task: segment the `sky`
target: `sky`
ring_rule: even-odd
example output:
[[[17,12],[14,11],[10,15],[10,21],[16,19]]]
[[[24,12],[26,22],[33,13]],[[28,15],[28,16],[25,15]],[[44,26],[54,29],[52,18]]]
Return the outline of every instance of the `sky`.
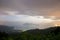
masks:
[[[43,29],[43,28],[46,28],[51,26],[57,26],[58,25],[60,26],[60,0],[0,0],[0,23],[1,25],[8,25],[11,26],[11,23],[13,26],[18,26],[18,25],[15,24],[19,24],[19,26],[21,26],[21,28],[20,29],[23,29],[26,30],[28,28],[28,29],[31,29],[31,28],[37,28],[37,27],[30,27],[30,26],[29,27],[25,27],[20,25],[21,25],[24,25],[25,23],[29,23],[26,25],[31,24],[31,25],[34,24],[36,26],[36,25],[39,25],[38,28]],[[18,27],[15,28],[18,29]],[[13,23],[13,24],[12,23]],[[21,24],[21,25],[20,24]]]

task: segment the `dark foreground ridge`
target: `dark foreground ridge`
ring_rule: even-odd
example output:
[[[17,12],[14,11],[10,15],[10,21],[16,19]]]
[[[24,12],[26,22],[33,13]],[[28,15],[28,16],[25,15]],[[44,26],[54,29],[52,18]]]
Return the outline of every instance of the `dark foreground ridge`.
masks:
[[[52,27],[45,29],[33,29],[25,31],[26,32],[33,34],[38,34],[36,33],[44,34],[53,33],[57,35],[60,31],[60,26],[56,26],[58,27]]]
[[[0,26],[0,40],[60,40],[60,26],[57,26],[57,27],[51,27],[46,29],[31,29],[31,30],[28,30],[23,32],[17,32],[18,30],[16,32],[10,33],[11,32],[11,30],[9,31],[9,33],[6,33],[8,29],[7,27],[9,26]],[[7,28],[6,30],[5,28]],[[2,31],[2,29],[4,30]],[[10,28],[9,29],[10,29]],[[12,30],[13,30],[13,29]],[[10,34],[9,34],[10,33]]]

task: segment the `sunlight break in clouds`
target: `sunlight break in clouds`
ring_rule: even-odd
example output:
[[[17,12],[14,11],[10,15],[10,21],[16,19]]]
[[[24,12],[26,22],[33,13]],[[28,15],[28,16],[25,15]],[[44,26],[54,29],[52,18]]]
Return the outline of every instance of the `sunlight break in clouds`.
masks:
[[[47,19],[47,18],[44,18],[44,16],[14,15],[12,16],[12,15],[2,15],[2,16],[0,16],[0,19],[6,20],[6,21],[21,21],[21,22],[29,22],[29,23],[41,23],[41,22],[44,22],[45,23],[45,22],[50,22],[53,21],[52,19]],[[44,21],[46,21],[44,22]]]

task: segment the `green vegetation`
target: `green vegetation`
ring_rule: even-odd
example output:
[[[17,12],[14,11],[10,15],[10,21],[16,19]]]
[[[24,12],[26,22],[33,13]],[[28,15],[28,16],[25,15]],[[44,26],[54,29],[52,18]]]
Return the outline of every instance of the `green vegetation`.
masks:
[[[38,34],[40,35],[36,34],[37,35],[27,33],[27,32],[24,33],[16,35],[11,34],[9,35],[5,33],[1,34],[0,35],[0,40],[60,40],[60,34],[56,35],[54,35],[54,33],[49,34],[45,35]]]
[[[45,34],[39,34],[39,32],[36,34],[29,33],[27,32],[23,32],[19,34],[8,34],[3,32],[2,34],[0,31],[0,40],[60,40],[60,31],[56,36],[54,33],[50,33],[43,35]]]
[[[49,29],[45,30],[47,29],[44,30],[36,29],[25,31],[20,33],[16,33],[14,34],[15,33],[8,34],[10,33],[0,32],[0,40],[60,40],[60,28],[51,28]],[[52,30],[53,29],[55,30]],[[48,30],[49,30],[49,31],[48,32]]]

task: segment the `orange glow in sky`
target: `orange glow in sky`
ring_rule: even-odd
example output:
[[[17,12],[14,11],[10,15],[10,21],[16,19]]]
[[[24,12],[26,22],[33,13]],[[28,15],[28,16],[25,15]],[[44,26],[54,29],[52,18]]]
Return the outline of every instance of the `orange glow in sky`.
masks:
[[[60,26],[60,21],[56,21],[52,24],[54,24],[54,26]]]

